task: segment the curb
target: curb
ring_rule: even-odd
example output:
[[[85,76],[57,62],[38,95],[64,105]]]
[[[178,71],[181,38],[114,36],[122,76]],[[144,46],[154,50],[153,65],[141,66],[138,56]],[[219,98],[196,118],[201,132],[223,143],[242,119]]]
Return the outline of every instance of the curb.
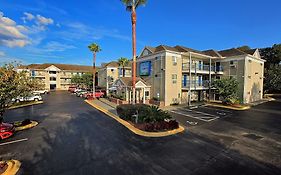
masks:
[[[6,161],[1,161],[1,163],[5,163],[6,162],[8,166],[5,172],[4,172],[0,175],[15,175],[18,171],[21,165],[21,163],[17,160],[10,160]]]
[[[20,105],[16,106],[12,106],[7,109],[15,109],[24,107],[29,106],[41,104],[43,104],[43,101],[37,101],[39,102],[34,102],[27,104]]]
[[[206,104],[207,106],[211,106],[216,107],[229,109],[241,111],[243,110],[247,110],[251,108],[250,106],[247,106],[239,108],[228,106],[221,105],[217,104]]]
[[[128,122],[122,119],[116,115],[112,113],[107,110],[100,107],[91,103],[87,100],[84,101],[87,103],[98,110],[102,112],[110,117],[114,119],[124,126],[126,127],[131,131],[137,135],[143,136],[146,137],[164,137],[177,134],[182,132],[186,129],[180,125],[179,124],[179,128],[170,131],[158,132],[149,132],[143,131],[133,126]]]
[[[32,128],[38,125],[38,122],[34,121],[31,121],[31,123],[27,125],[23,126],[15,127],[15,131],[20,131]]]

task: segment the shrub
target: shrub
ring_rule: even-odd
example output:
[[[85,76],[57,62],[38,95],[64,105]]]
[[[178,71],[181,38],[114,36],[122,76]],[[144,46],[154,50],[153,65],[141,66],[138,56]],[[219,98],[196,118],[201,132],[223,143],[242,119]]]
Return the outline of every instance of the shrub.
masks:
[[[119,105],[117,108],[117,112],[120,117],[121,118],[125,120],[135,122],[135,118],[133,116],[134,114],[138,114],[138,120],[137,122],[143,123],[143,122],[147,123],[151,123],[156,122],[163,121],[166,119],[171,119],[171,117],[167,112],[160,109],[156,106],[151,106],[143,104],[139,104],[133,105],[129,104],[125,104],[123,105]]]
[[[136,127],[142,130],[150,132],[157,131],[161,131],[177,129],[179,126],[178,122],[174,120],[170,120],[169,122],[165,121],[161,121],[152,123],[148,123],[136,124]]]

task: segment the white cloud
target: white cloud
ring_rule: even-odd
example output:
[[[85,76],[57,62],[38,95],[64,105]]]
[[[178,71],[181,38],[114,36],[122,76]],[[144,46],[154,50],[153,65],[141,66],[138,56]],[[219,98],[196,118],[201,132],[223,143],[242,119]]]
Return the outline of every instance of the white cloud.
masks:
[[[30,21],[34,19],[36,17],[32,14],[27,12],[24,12],[24,15],[26,15],[21,18],[22,19],[25,24],[27,22],[25,21]]]
[[[29,40],[28,36],[24,33],[27,32],[27,28],[21,25],[17,25],[16,22],[11,19],[7,17],[4,17],[4,15],[1,11],[0,14],[0,45],[11,47],[23,47],[26,45],[31,43]]]
[[[39,25],[49,25],[54,23],[54,20],[50,18],[46,18],[46,17],[40,15],[36,15],[36,23]]]
[[[64,51],[70,49],[72,49],[77,48],[75,46],[61,43],[54,41],[50,41],[52,42],[48,42],[45,47],[44,47],[46,51],[51,52],[59,52]]]
[[[5,56],[5,52],[1,51],[0,52],[0,57],[1,57]]]

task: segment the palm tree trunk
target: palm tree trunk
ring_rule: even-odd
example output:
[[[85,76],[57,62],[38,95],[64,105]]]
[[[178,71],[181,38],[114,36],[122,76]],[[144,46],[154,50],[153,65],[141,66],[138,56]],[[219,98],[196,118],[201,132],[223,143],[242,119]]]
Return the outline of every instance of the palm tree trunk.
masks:
[[[132,104],[135,104],[135,98],[136,90],[135,86],[136,82],[136,14],[134,6],[132,9],[131,19],[132,21],[132,40],[133,56],[132,73],[132,87],[133,89],[132,88],[133,93]]]
[[[95,98],[95,81],[96,67],[96,52],[94,52],[93,57],[93,98]]]

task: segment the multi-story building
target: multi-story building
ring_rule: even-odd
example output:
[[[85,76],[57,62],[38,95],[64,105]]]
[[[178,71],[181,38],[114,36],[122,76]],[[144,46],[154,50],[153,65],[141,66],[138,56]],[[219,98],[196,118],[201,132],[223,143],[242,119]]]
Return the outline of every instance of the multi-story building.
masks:
[[[89,73],[93,72],[93,67],[91,66],[74,65],[62,64],[55,64],[48,63],[44,64],[34,64],[19,66],[16,71],[27,71],[30,77],[42,80],[42,83],[45,84],[45,89],[52,90],[67,90],[68,88],[71,84],[71,79],[73,75],[81,75],[85,73]]]
[[[238,93],[239,99],[242,103],[248,103],[262,99],[263,93],[263,86],[264,64],[265,60],[261,59],[258,49],[243,51],[234,48],[226,50],[218,51],[212,50],[200,51],[181,46],[170,47],[163,45],[156,47],[145,47],[137,60],[137,75],[142,78],[145,82],[151,86],[150,98],[155,98],[160,100],[166,106],[175,103],[188,103],[192,101],[215,100],[219,100],[219,96],[215,94],[214,88],[212,90],[211,84],[213,80],[223,77],[232,77],[237,79],[239,83]]]
[[[107,90],[106,91],[110,90],[109,89],[116,80],[121,77],[131,77],[131,62],[127,65],[129,66],[124,67],[125,71],[125,75],[123,75],[123,67],[118,64],[120,63],[113,61],[108,63],[102,64],[98,72],[98,86]]]

